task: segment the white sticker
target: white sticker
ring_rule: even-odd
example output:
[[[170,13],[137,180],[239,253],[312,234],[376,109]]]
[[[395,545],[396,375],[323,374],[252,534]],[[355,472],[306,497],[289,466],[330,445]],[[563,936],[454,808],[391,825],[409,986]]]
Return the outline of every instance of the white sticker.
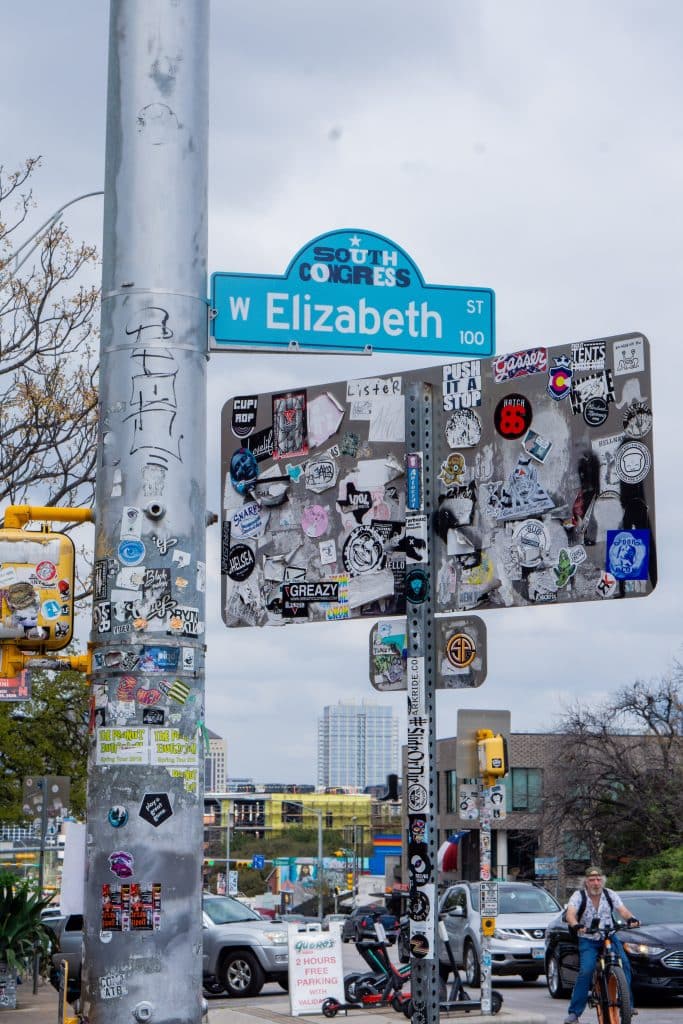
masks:
[[[642,337],[633,339],[615,342],[613,346],[613,362],[615,375],[621,375],[629,373],[640,372],[644,370],[644,349]]]
[[[140,539],[142,528],[142,512],[140,508],[132,506],[124,506],[122,511],[121,530],[121,539],[130,539],[128,538]]]

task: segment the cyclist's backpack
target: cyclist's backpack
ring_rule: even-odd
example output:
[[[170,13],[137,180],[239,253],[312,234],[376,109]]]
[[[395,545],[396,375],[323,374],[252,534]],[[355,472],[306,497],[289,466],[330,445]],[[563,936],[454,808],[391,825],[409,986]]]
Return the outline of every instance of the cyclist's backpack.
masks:
[[[579,907],[577,911],[577,921],[580,921],[586,908],[587,900],[587,896],[585,890],[582,889],[580,899]],[[612,915],[614,908],[613,901],[608,890],[606,888],[603,890]]]

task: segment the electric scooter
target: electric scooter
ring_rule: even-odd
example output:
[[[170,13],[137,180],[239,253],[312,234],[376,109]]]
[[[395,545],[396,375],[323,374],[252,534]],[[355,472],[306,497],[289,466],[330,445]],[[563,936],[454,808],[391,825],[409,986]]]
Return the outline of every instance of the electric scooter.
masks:
[[[481,999],[477,1000],[472,999],[463,986],[450,942],[447,929],[443,920],[438,921],[438,933],[446,950],[453,976],[453,980],[447,991],[445,1000],[440,1003],[440,1011],[447,1013],[453,1011],[461,1012],[481,1011]],[[503,996],[496,990],[491,991],[491,1014],[497,1014],[503,1004]]]
[[[352,975],[345,979],[346,1002],[342,1003],[332,997],[325,1000],[322,1005],[322,1014],[329,1019],[335,1017],[340,1010],[367,1009],[391,1005],[396,1012],[403,1012],[405,1006],[410,1000],[409,994],[402,991],[403,987],[410,976],[409,968],[398,969],[392,964],[387,951],[388,944],[382,925],[374,925],[378,936],[374,939],[369,936],[356,944],[367,963],[377,967],[377,971],[366,975]]]

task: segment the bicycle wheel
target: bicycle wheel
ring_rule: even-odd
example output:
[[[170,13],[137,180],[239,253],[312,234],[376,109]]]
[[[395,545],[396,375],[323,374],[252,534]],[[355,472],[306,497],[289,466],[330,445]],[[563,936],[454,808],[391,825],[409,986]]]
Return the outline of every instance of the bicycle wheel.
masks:
[[[629,987],[626,977],[622,968],[616,965],[607,967],[605,974],[605,989],[608,1001],[608,1013],[607,1024],[630,1024],[632,1015],[632,1007]]]

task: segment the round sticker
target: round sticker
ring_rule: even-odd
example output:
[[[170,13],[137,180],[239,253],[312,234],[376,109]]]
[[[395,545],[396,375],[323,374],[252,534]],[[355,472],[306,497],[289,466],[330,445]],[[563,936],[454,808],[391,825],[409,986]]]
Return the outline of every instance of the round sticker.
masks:
[[[141,540],[134,538],[128,538],[121,541],[118,547],[117,552],[119,560],[126,566],[135,566],[141,564],[145,557],[145,546]]]
[[[634,400],[628,408],[623,420],[624,432],[631,438],[641,438],[647,434],[652,428],[653,416],[651,411],[644,403]]]
[[[411,955],[418,959],[423,959],[428,955],[430,947],[428,935],[421,933],[416,933],[410,937],[409,942]]]
[[[123,805],[116,805],[111,807],[108,813],[108,823],[114,828],[120,828],[125,826],[128,820],[128,811]]]
[[[536,568],[544,564],[545,560],[549,553],[550,545],[550,537],[544,524],[536,519],[528,519],[515,526],[512,537],[512,545],[518,556],[522,566],[529,568]]]
[[[429,897],[425,892],[419,891],[414,891],[410,894],[409,901],[409,916],[412,921],[424,921],[428,918],[431,906]]]
[[[503,438],[512,440],[520,438],[530,427],[532,419],[532,409],[529,400],[521,394],[511,394],[501,399],[496,407],[494,414],[494,424],[498,432]]]
[[[454,412],[448,419],[445,426],[445,435],[449,448],[462,448],[473,447],[479,443],[482,431],[481,422],[475,412],[470,409],[462,409]]]
[[[633,484],[639,483],[648,475],[651,465],[651,457],[649,451],[645,445],[638,441],[633,440],[625,443],[619,448],[616,454],[615,465],[617,475],[623,482]]]
[[[303,531],[308,537],[315,538],[322,536],[327,531],[329,524],[329,518],[328,511],[324,506],[318,505],[313,505],[304,507],[301,517],[301,526]]]
[[[40,581],[44,583],[49,582],[55,578],[57,574],[56,566],[51,561],[41,561],[36,566],[35,572]]]
[[[593,427],[597,427],[602,425],[607,421],[609,408],[606,399],[602,397],[594,397],[586,402],[583,411],[583,418],[587,425]]]
[[[233,453],[230,463],[230,478],[234,488],[238,493],[243,494],[248,488],[251,483],[257,479],[258,473],[258,464],[255,456],[248,448],[239,448]]]
[[[351,575],[358,575],[372,571],[381,567],[384,559],[384,549],[381,536],[372,527],[360,526],[353,529],[349,535],[344,545],[342,556],[345,567]]]
[[[427,792],[424,786],[418,784],[414,784],[408,788],[408,806],[410,811],[419,811],[424,810],[428,803]]]
[[[43,617],[47,620],[52,620],[61,616],[61,602],[51,599],[43,602],[41,609]]]
[[[414,604],[418,604],[422,603],[427,599],[429,592],[429,576],[421,569],[413,569],[406,576],[406,596],[407,600]]]
[[[228,555],[228,562],[227,575],[233,580],[237,582],[241,582],[247,579],[253,572],[256,562],[255,555],[251,548],[245,544],[238,544],[230,548]]]
[[[454,667],[462,669],[467,667],[474,661],[476,654],[476,645],[470,636],[463,632],[458,632],[449,638],[446,644],[446,656],[448,660]]]

